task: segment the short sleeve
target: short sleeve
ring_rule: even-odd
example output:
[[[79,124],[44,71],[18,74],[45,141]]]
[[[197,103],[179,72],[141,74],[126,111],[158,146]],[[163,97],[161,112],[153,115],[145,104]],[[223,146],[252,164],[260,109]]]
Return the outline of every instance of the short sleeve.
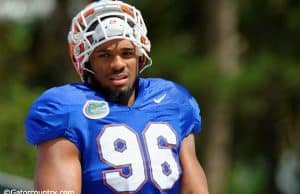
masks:
[[[63,105],[57,100],[48,96],[43,96],[37,100],[32,106],[29,111],[28,115],[25,121],[26,137],[27,141],[32,144],[36,145],[45,141],[61,137],[68,139],[72,142],[78,147],[78,143],[77,138],[75,133],[70,130],[69,125],[69,112],[68,107]]]
[[[200,133],[201,129],[201,122],[200,109],[194,97],[190,96],[188,96],[187,100],[186,98],[186,103],[184,104],[182,112],[183,116],[183,122],[184,124],[183,129],[184,127],[183,133],[183,137],[185,137],[192,133],[195,134],[196,134]]]
[[[190,97],[189,99],[189,103],[191,107],[191,112],[193,120],[192,124],[193,128],[192,126],[192,132],[196,134],[200,132],[202,128],[201,127],[201,122],[200,109],[198,104],[195,99],[196,98]]]
[[[174,83],[173,98],[176,103],[178,107],[178,111],[180,120],[181,129],[181,133],[180,133],[183,138],[187,136],[192,133],[196,134],[200,133],[201,129],[201,122],[200,109],[198,104],[194,97],[193,97],[187,89],[180,85]]]

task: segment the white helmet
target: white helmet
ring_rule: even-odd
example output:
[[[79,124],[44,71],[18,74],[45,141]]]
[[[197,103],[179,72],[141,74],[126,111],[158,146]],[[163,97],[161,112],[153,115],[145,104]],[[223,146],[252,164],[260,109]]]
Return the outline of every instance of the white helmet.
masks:
[[[148,54],[150,51],[151,45],[149,40],[147,37],[147,30],[140,11],[128,4],[120,1],[106,0],[101,0],[103,1],[94,2],[88,5],[73,18],[68,38],[71,59],[76,70],[82,79],[84,70],[91,71],[85,67],[85,63],[88,61],[91,54],[96,47],[108,41],[115,39],[127,39],[132,41],[137,46],[139,55],[141,56],[142,60],[140,64],[140,72],[152,64],[152,61]]]

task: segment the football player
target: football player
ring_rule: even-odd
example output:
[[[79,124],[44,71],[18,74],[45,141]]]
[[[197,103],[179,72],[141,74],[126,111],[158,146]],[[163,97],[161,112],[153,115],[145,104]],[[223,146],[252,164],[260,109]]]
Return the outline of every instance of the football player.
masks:
[[[29,112],[25,123],[27,140],[32,144],[37,146],[37,164],[34,183],[34,188],[40,190],[71,191],[77,194],[143,193],[147,194],[162,193],[168,194],[187,193],[208,194],[208,189],[205,175],[196,156],[194,135],[200,132],[201,120],[197,103],[187,90],[173,82],[157,78],[140,78],[140,73],[147,67],[151,65],[152,61],[149,55],[151,45],[147,35],[147,30],[141,14],[135,7],[120,1],[103,0],[89,4],[73,18],[68,38],[71,58],[75,68],[83,82],[69,84],[47,90],[35,101]]]

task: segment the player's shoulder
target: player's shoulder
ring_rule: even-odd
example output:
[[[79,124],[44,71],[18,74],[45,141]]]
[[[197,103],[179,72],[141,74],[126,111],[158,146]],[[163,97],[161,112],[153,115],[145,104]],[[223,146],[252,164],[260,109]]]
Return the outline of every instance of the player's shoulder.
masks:
[[[26,133],[27,139],[30,143],[35,145],[48,140],[60,137],[64,137],[75,143],[79,147],[79,143],[75,134],[73,130],[70,126],[71,119],[76,119],[78,114],[81,110],[82,104],[86,94],[90,90],[83,84],[68,84],[63,86],[55,87],[51,88],[42,93],[32,105],[30,109],[26,118],[25,123]]]
[[[90,90],[85,84],[79,83],[71,83],[73,84],[68,84],[60,86],[53,87],[48,89],[42,93],[36,101],[36,103],[41,103],[50,101],[55,102],[59,104],[66,104],[64,105],[72,104],[76,104],[86,98],[87,94]]]
[[[140,80],[143,82],[144,88],[145,91],[153,93],[155,95],[161,94],[165,94],[171,96],[175,99],[180,100],[186,100],[186,99],[191,97],[191,95],[189,91],[183,86],[182,85],[172,81],[166,79],[160,78],[144,78]]]

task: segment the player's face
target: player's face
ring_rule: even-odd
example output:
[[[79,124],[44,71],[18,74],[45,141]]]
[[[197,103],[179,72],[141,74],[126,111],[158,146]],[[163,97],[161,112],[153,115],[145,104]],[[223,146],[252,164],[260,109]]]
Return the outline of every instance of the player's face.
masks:
[[[115,96],[117,97],[121,95],[125,96],[132,95],[134,88],[134,84],[137,78],[138,74],[138,58],[136,46],[130,41],[125,39],[118,39],[109,41],[97,47],[93,52],[90,57],[90,61],[91,69],[95,72],[94,77],[101,87],[110,96]]]

